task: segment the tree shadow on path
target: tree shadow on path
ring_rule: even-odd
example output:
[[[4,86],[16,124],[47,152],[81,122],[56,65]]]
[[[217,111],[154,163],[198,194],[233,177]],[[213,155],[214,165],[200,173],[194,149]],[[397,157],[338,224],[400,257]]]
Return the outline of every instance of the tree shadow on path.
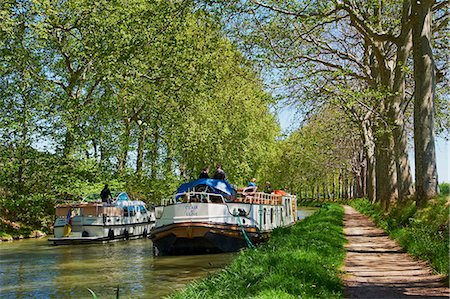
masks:
[[[416,260],[409,255],[394,241],[389,238],[384,231],[378,229],[370,219],[348,206],[344,206],[345,213],[344,218],[344,232],[348,242],[346,246],[347,252],[344,269],[346,273],[344,277],[345,293],[345,298],[429,298],[440,299],[449,298],[449,288],[444,285],[443,281],[444,277],[439,275],[433,275],[431,270],[425,262]]]

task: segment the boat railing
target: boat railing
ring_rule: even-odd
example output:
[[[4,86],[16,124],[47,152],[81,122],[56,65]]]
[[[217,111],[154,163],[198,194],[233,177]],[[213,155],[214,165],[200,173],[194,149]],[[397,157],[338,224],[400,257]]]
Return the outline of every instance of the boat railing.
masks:
[[[164,206],[180,203],[200,202],[207,203],[224,203],[226,202],[223,196],[219,194],[204,192],[198,192],[192,191],[194,192],[189,192],[179,193],[174,196],[167,198],[163,198],[161,201],[161,205]]]
[[[161,205],[164,206],[171,205],[179,203],[199,202],[208,203],[225,203],[227,202],[222,195],[212,193],[202,192],[186,192],[184,193],[179,193],[174,196],[167,198],[163,198],[161,201]],[[238,202],[250,204],[280,205],[282,204],[282,196],[277,194],[270,194],[262,192],[252,192],[250,193],[242,193],[238,194],[239,196],[232,202]]]
[[[123,216],[124,212],[122,208],[113,206],[105,206],[101,204],[95,204],[91,203],[87,204],[65,205],[56,205],[56,217],[61,218],[67,217],[70,208],[70,216],[72,217],[76,216],[99,217],[104,215],[109,216]]]
[[[282,203],[282,195],[263,193],[265,192],[242,192],[240,197],[236,200],[244,203],[255,204],[276,205],[281,205]]]

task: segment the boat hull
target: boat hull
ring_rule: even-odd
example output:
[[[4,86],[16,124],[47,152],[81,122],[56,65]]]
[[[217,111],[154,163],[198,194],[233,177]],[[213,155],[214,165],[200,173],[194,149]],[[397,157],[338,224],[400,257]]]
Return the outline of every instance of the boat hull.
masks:
[[[296,200],[295,196],[282,196],[263,194],[262,193],[229,201],[217,201],[217,194],[197,192],[176,195],[175,200],[163,201],[161,207],[156,209],[156,221],[155,226],[150,235],[153,242],[155,255],[171,255],[194,254],[225,252],[233,252],[266,241],[273,229],[292,225],[295,221],[295,214]]]
[[[64,226],[55,227],[55,237],[47,239],[53,245],[68,245],[83,244],[104,243],[123,240],[147,238],[154,225],[154,222],[145,222],[147,223],[123,225],[84,225],[81,227],[74,226],[68,237],[64,232]]]
[[[266,240],[269,236],[268,232],[263,233],[258,231],[257,227],[245,227],[245,236],[242,228],[236,225],[208,223],[191,223],[178,223],[158,228],[151,232],[151,238],[153,242],[155,255],[163,256],[168,255],[202,254],[207,253],[215,253],[234,252],[251,245],[249,244],[257,244]]]

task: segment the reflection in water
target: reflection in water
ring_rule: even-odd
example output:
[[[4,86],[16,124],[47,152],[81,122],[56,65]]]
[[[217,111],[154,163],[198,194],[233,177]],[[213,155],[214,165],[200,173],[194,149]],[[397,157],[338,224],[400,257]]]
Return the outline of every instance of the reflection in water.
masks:
[[[205,276],[209,273],[221,268],[231,260],[233,254],[224,254],[189,256],[159,257],[152,257],[152,244],[150,240],[138,240],[99,245],[63,246],[49,246],[47,240],[25,240],[9,243],[0,243],[0,293],[2,298],[92,298],[87,288],[91,289],[101,298],[114,298],[116,288],[120,286],[120,294],[122,298],[159,298],[185,286],[191,280]]]
[[[152,244],[150,240],[137,240],[97,245],[61,246],[50,246],[45,238],[40,240],[26,240],[0,243],[0,298],[92,298],[87,288],[91,289],[101,298],[115,298],[115,290],[120,287],[120,298],[160,298],[182,288],[188,283],[194,279],[206,276],[207,274],[223,267],[230,262],[234,254],[223,254],[163,257],[153,257],[152,250]],[[317,210],[317,208],[303,208],[298,211],[298,219],[303,219]]]
[[[297,210],[297,220],[302,220],[316,212],[319,209],[316,207],[302,207]]]

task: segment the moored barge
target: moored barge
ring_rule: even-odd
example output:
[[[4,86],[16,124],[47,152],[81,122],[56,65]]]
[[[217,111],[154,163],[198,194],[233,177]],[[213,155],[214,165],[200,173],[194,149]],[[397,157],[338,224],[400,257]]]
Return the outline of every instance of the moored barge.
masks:
[[[84,202],[56,205],[56,219],[54,227],[54,237],[48,239],[51,244],[58,245],[96,243],[103,243],[113,241],[141,238],[146,238],[153,227],[155,222],[155,212],[147,210],[145,203],[141,201],[131,201],[126,192],[122,192],[109,204],[98,202]]]
[[[258,192],[256,187],[249,187],[236,191],[227,181],[210,179],[200,179],[195,181],[181,185],[178,189],[176,194],[170,198],[162,200],[161,206],[157,207],[155,227],[149,235],[153,242],[155,255],[170,255],[227,252],[233,252],[245,247],[251,247],[266,240],[274,228],[292,225],[296,219],[296,196],[282,192],[277,192],[270,194]]]

